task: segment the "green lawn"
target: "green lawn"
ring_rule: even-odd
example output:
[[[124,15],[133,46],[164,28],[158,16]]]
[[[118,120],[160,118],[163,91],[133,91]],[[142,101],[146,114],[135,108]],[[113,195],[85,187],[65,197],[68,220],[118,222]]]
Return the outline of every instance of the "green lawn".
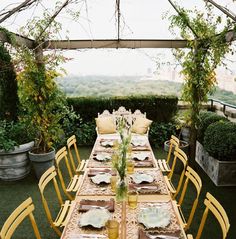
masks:
[[[36,208],[35,211],[35,218],[39,227],[42,239],[53,239],[58,237],[49,226],[42,205],[40,195],[37,184],[37,180],[35,177],[33,171],[29,176],[24,179],[17,182],[8,182],[0,181],[0,229],[4,222],[13,210],[25,199],[30,196],[32,197]],[[236,224],[235,220],[236,210],[236,204],[233,203],[236,195],[236,187],[217,187],[213,184],[205,173],[196,165],[192,165],[202,178],[203,186],[200,202],[190,231],[195,235],[204,209],[203,201],[207,191],[212,193],[220,202],[223,206],[228,214],[231,226],[227,239],[236,239]],[[206,229],[201,239],[213,239],[222,238],[219,230],[219,226],[215,224],[213,216],[208,219]],[[13,238],[18,239],[34,238],[30,224],[28,220],[26,220],[17,230]],[[54,204],[53,209],[53,214],[59,209],[55,204],[52,188],[49,187],[47,192],[50,196],[49,203]],[[80,153],[82,158],[88,158],[92,148],[90,147],[80,147]],[[186,207],[186,211],[188,211],[190,202],[194,195],[191,189],[190,192],[185,203]],[[162,150],[153,150],[158,157],[165,156]]]

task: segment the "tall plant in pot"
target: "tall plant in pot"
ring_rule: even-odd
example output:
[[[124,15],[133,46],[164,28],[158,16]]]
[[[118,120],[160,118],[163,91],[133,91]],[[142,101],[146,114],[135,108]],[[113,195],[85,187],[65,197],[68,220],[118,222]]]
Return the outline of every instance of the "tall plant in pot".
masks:
[[[170,16],[171,23],[170,28],[178,27],[182,38],[186,40],[190,50],[182,50],[178,49],[174,51],[176,59],[177,59],[182,67],[182,73],[184,77],[184,82],[182,96],[183,100],[189,103],[190,107],[190,115],[191,123],[190,127],[191,131],[190,138],[190,160],[194,160],[195,156],[195,151],[197,131],[199,123],[199,114],[203,102],[207,102],[207,96],[214,91],[214,87],[216,83],[216,77],[215,70],[218,66],[223,65],[222,61],[225,55],[230,52],[230,45],[232,38],[229,33],[232,29],[235,29],[233,22],[229,20],[225,21],[219,17],[215,16],[210,5],[206,3],[206,14],[198,11],[186,10],[178,6],[170,1],[173,6],[178,13],[179,14]]]
[[[36,39],[37,43],[35,49],[31,50],[27,48],[22,48],[17,51],[17,59],[23,59],[23,61],[19,61],[18,70],[19,68],[18,78],[20,94],[19,95],[21,103],[26,114],[25,120],[30,120],[30,124],[36,131],[35,148],[30,153],[30,158],[33,163],[37,178],[40,178],[44,171],[54,163],[55,151],[53,144],[60,140],[63,132],[60,122],[63,115],[61,112],[64,104],[64,97],[58,88],[54,80],[59,74],[57,71],[57,66],[66,59],[55,51],[43,54],[42,44],[44,40],[48,39],[49,35],[53,37],[53,33],[57,32],[61,25],[55,22],[55,21],[51,23],[51,28],[47,31],[41,31],[47,27],[50,19],[45,16],[43,20],[39,20],[35,19],[29,22],[26,28],[24,28],[22,34],[26,32],[28,37]]]

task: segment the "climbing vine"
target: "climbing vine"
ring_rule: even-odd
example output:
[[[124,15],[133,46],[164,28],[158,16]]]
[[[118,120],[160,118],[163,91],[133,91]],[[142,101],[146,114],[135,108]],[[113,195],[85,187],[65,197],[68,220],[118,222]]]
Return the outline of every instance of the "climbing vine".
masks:
[[[207,101],[207,95],[213,93],[216,82],[216,78],[215,69],[219,66],[224,64],[223,61],[225,55],[230,52],[230,42],[227,41],[226,36],[229,30],[235,30],[232,22],[228,19],[223,24],[221,17],[216,17],[212,12],[212,8],[207,5],[207,15],[195,10],[186,10],[177,6],[176,7],[178,14],[170,16],[170,29],[173,30],[176,26],[180,30],[180,34],[183,39],[186,39],[189,49],[187,50],[176,49],[174,52],[176,58],[182,67],[182,71],[181,72],[184,78],[184,82],[182,94],[182,98],[191,105],[189,115],[191,131],[190,141],[191,151],[191,158],[194,158],[195,152],[196,134],[199,118],[199,114],[202,103]],[[223,30],[219,31],[219,25],[224,25]]]
[[[18,101],[19,101],[17,93],[17,85],[15,69],[14,68],[11,57],[6,46],[6,44],[0,42],[0,110],[0,119],[4,120],[8,120],[8,121],[17,119],[18,107]],[[1,27],[0,28],[0,32],[4,34],[8,43],[9,41],[10,43],[14,42],[14,39],[12,35],[5,29]]]

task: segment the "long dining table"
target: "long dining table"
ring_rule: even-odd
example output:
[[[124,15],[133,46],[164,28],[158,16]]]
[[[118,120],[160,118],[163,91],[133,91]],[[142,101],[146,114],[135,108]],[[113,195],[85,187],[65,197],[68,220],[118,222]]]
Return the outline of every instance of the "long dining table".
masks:
[[[153,183],[137,184],[133,182],[132,174],[127,174],[127,182],[129,192],[138,192],[138,200],[136,209],[131,209],[126,201],[117,202],[115,194],[112,190],[110,184],[95,184],[91,179],[92,176],[104,173],[109,173],[116,176],[116,172],[112,167],[111,156],[114,150],[113,143],[120,138],[118,134],[113,135],[99,135],[97,138],[89,158],[86,163],[85,171],[80,177],[80,185],[70,210],[67,222],[62,233],[61,239],[71,239],[108,238],[106,227],[98,228],[94,228],[90,226],[81,226],[79,222],[82,215],[90,209],[95,208],[105,208],[110,211],[111,218],[119,222],[119,239],[152,239],[156,238],[173,239],[187,239],[181,222],[176,201],[171,199],[171,195],[165,182],[164,177],[161,171],[158,167],[157,161],[155,157],[147,136],[133,135],[131,140],[132,144],[132,150],[131,157],[134,163],[134,173],[143,173],[149,175],[153,178]],[[148,208],[162,208],[168,211],[169,222],[163,227],[147,228],[138,220],[138,214]],[[107,160],[101,160],[98,156],[104,155],[109,156]],[[138,155],[142,155],[146,159],[137,160]]]

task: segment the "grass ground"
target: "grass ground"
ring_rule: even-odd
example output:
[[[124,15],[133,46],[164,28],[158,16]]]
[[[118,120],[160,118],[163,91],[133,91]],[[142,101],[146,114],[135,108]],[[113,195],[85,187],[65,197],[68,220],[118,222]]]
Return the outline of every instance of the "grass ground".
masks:
[[[13,210],[23,201],[28,197],[31,196],[35,205],[35,210],[34,215],[40,231],[42,239],[53,239],[58,237],[49,226],[42,205],[40,195],[37,184],[37,179],[32,171],[31,174],[24,179],[16,182],[8,182],[0,181],[0,228]],[[236,220],[235,222],[236,208],[235,200],[236,194],[236,187],[216,187],[198,165],[192,165],[202,179],[203,185],[200,201],[196,213],[190,232],[195,235],[199,225],[204,208],[203,202],[207,191],[209,192],[218,199],[228,214],[231,226],[227,239],[236,239]],[[209,217],[202,239],[218,239],[222,238],[219,228],[219,225],[215,223],[213,217]],[[34,238],[29,220],[25,220],[23,224],[19,228],[14,235],[13,239],[23,239]],[[60,208],[55,205],[55,199],[52,193],[53,192],[50,187],[47,193],[50,195],[49,199],[50,203],[54,205],[52,210],[54,214]],[[80,147],[80,153],[82,158],[87,158],[91,151],[92,147]],[[194,199],[194,194],[191,189],[185,203],[186,213],[189,211],[191,199]],[[161,150],[153,150],[158,158],[165,157],[165,153]]]

